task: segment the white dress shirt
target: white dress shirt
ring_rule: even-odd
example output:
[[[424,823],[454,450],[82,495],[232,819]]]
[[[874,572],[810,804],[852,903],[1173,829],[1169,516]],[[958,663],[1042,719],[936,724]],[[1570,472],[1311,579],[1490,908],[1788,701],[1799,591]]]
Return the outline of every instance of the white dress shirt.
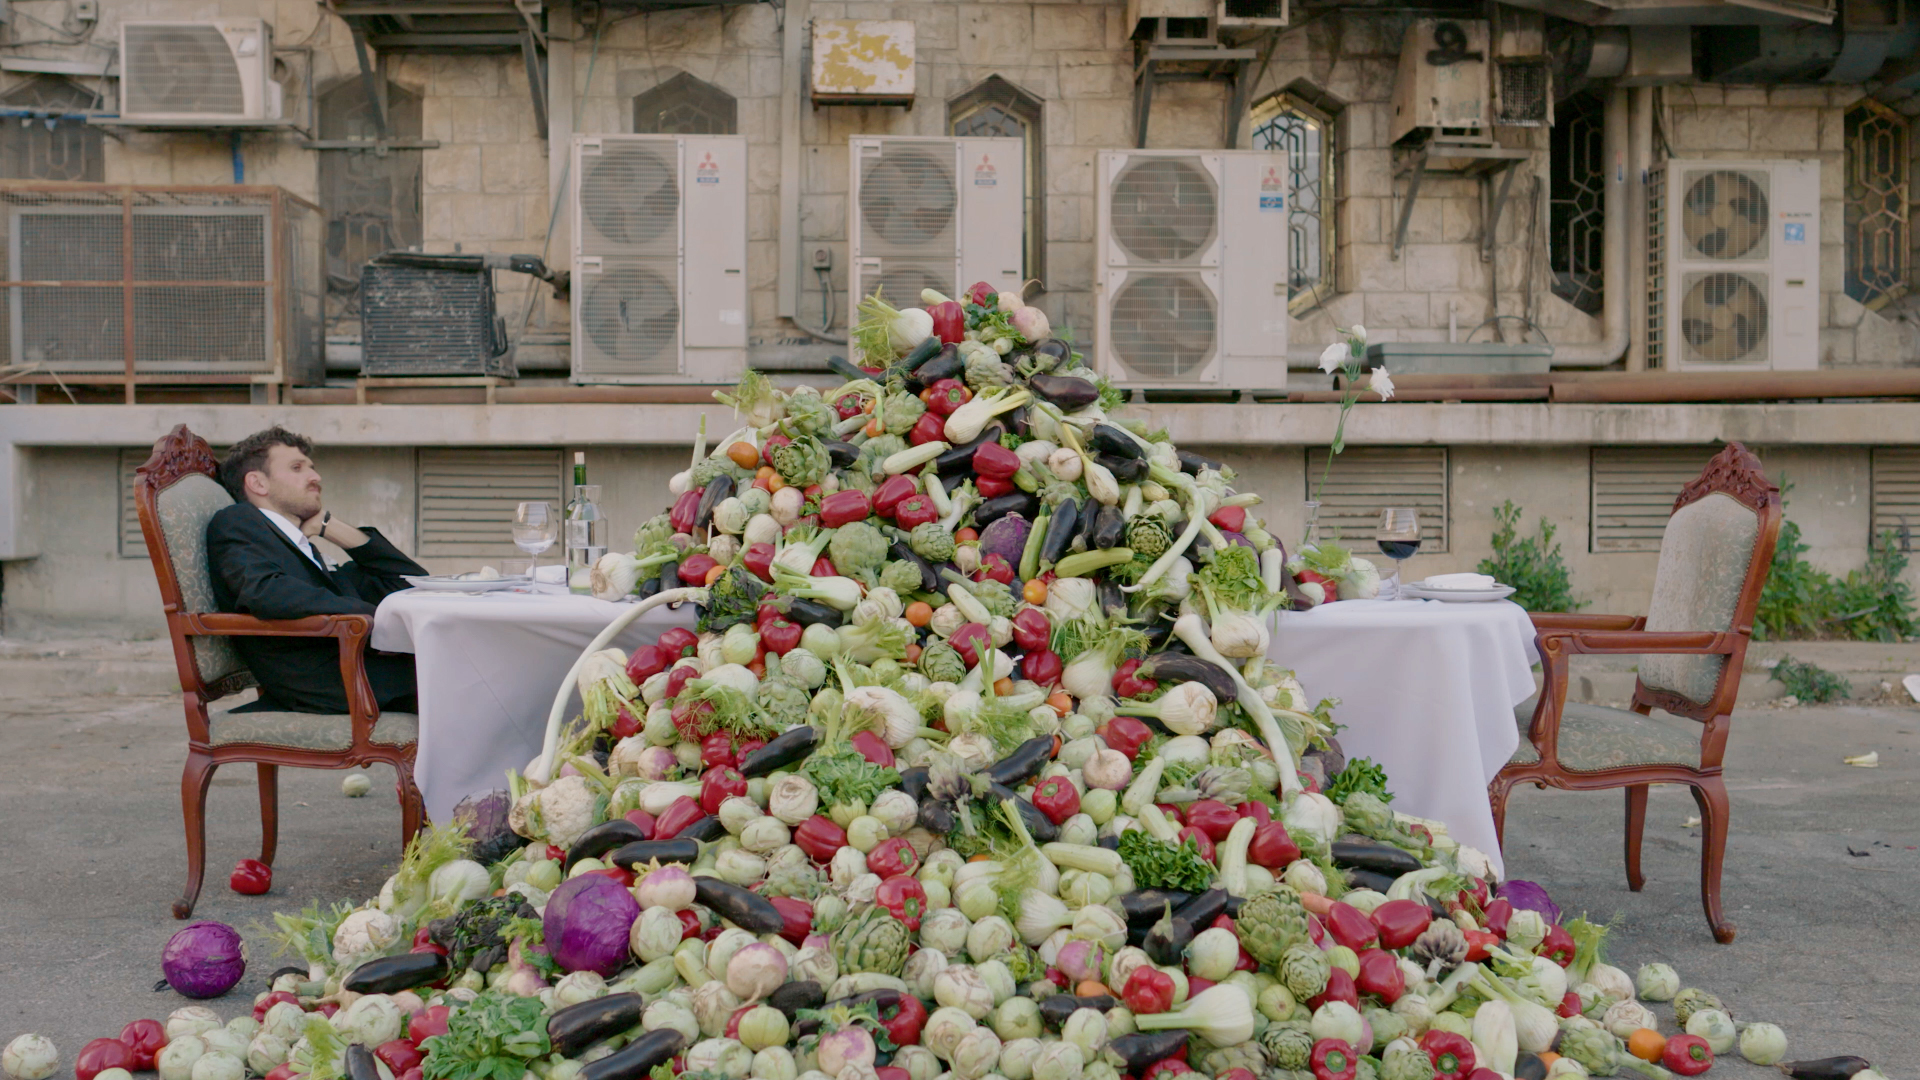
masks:
[[[302,531],[299,523],[272,509],[260,507],[260,511],[305,554],[323,569],[331,570],[332,568],[324,557],[318,552],[309,539]]]

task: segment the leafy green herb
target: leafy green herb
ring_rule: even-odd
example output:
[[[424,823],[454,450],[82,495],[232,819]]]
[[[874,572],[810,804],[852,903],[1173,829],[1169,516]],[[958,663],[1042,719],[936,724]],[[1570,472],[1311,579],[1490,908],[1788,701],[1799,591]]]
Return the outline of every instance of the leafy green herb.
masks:
[[[800,772],[816,787],[823,808],[856,804],[869,805],[883,792],[902,783],[900,773],[893,768],[876,765],[851,748],[844,747],[832,752],[810,754]]]
[[[1123,832],[1119,839],[1118,852],[1132,873],[1137,888],[1163,887],[1198,893],[1210,888],[1216,869],[1200,853],[1196,843],[1190,837],[1177,845],[1156,839],[1140,828]]]
[[[1260,613],[1273,605],[1274,594],[1268,591],[1260,571],[1258,556],[1248,547],[1232,545],[1214,552],[1211,561],[1195,573],[1196,583],[1209,591],[1221,607],[1234,611]]]
[[[1331,781],[1326,795],[1329,799],[1338,804],[1344,804],[1350,795],[1362,791],[1372,793],[1383,802],[1390,802],[1393,797],[1388,788],[1388,779],[1383,768],[1367,757],[1351,758],[1341,773]]]
[[[427,1053],[422,1072],[428,1080],[520,1080],[532,1060],[545,1056],[551,1050],[546,1028],[546,1006],[537,998],[489,992],[449,1014],[447,1034],[427,1038],[422,1044]]]
[[[1092,379],[1098,391],[1098,405],[1103,411],[1111,413],[1130,401],[1131,392],[1113,385],[1106,377],[1096,374]]]
[[[700,607],[696,628],[702,632],[721,632],[736,624],[750,622],[755,618],[761,598],[767,593],[767,587],[742,566],[735,566],[708,586],[708,602]]]
[[[324,908],[315,900],[295,916],[280,912],[273,916],[277,930],[269,932],[278,945],[275,955],[296,955],[310,966],[326,966],[332,963],[332,939],[340,924],[355,910],[353,904],[342,902]]]

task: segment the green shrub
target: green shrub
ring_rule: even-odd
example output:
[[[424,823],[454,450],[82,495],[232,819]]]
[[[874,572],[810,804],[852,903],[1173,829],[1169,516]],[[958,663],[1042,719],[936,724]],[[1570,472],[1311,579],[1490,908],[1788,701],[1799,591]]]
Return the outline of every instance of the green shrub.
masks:
[[[1570,574],[1561,555],[1560,545],[1554,542],[1555,526],[1542,517],[1535,537],[1519,537],[1516,527],[1523,511],[1510,500],[1495,510],[1497,525],[1492,537],[1493,557],[1480,561],[1476,570],[1516,589],[1511,600],[1531,612],[1571,612],[1587,605],[1587,601],[1577,599],[1571,589]]]
[[[1782,684],[1791,695],[1803,702],[1823,703],[1850,696],[1849,684],[1843,677],[1809,662],[1794,661],[1790,656],[1783,656],[1772,672],[1772,678]]]
[[[1886,529],[1870,544],[1865,568],[1850,572],[1832,591],[1834,613],[1827,617],[1850,639],[1895,642],[1914,636],[1917,630],[1913,590],[1901,577],[1908,564],[1907,555],[1899,549],[1896,533]]]
[[[1754,637],[1760,640],[1838,638],[1895,642],[1920,634],[1913,590],[1902,578],[1909,561],[1894,531],[1885,531],[1869,542],[1866,566],[1839,579],[1815,567],[1803,557],[1810,547],[1802,541],[1800,527],[1792,520],[1784,520],[1755,616]],[[1782,483],[1783,496],[1791,492],[1791,483]]]
[[[1756,610],[1754,636],[1758,640],[1804,639],[1818,636],[1826,631],[1821,621],[1831,608],[1836,584],[1832,576],[1814,566],[1803,557],[1810,547],[1802,541],[1799,525],[1787,519],[1782,525],[1769,573]]]

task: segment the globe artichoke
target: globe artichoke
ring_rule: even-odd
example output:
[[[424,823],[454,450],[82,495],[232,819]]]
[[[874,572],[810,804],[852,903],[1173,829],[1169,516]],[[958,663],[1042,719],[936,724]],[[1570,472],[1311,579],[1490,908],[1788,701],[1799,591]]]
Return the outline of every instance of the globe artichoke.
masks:
[[[928,522],[916,526],[910,535],[910,544],[914,553],[931,562],[940,563],[949,561],[953,558],[956,545],[951,531],[936,522]]]
[[[906,926],[885,909],[876,905],[854,915],[832,938],[833,957],[843,973],[871,972],[897,977],[903,972],[908,952],[910,933]]]
[[[1231,805],[1237,805],[1246,801],[1246,794],[1251,785],[1251,775],[1247,770],[1229,766],[1208,766],[1200,771],[1186,785],[1161,792],[1162,801],[1184,803],[1205,799],[1211,799]]]
[[[787,399],[785,427],[794,435],[819,435],[830,429],[839,418],[838,413],[817,393],[795,392]]]
[[[906,435],[926,411],[925,403],[917,397],[902,390],[888,393],[883,400],[881,407],[881,416],[887,433],[895,435]]]
[[[1172,543],[1172,533],[1165,521],[1155,515],[1141,514],[1136,516],[1128,523],[1125,534],[1126,544],[1138,556],[1157,559]]]
[[[1259,1043],[1250,1041],[1232,1046],[1209,1049],[1199,1056],[1200,1070],[1216,1077],[1234,1068],[1245,1068],[1257,1077],[1264,1075],[1267,1069],[1268,1055]]]
[[[1315,1040],[1305,1022],[1290,1022],[1272,1024],[1261,1034],[1261,1041],[1277,1069],[1286,1070],[1306,1069]]]
[[[1469,947],[1460,928],[1451,921],[1437,920],[1418,936],[1411,947],[1411,958],[1422,965],[1427,971],[1428,978],[1437,980],[1440,976],[1458,966],[1466,957]]]
[[[1355,1061],[1355,1080],[1380,1080],[1378,1069],[1373,1059],[1362,1056]]]
[[[1696,988],[1687,988],[1679,991],[1671,1001],[1676,1020],[1683,1029],[1694,1012],[1708,1009],[1726,1011],[1719,999],[1714,995],[1704,990]]]
[[[1251,956],[1267,965],[1280,965],[1292,946],[1307,940],[1308,918],[1297,892],[1289,886],[1279,885],[1272,891],[1260,894],[1246,901],[1236,922],[1242,945]],[[1313,995],[1294,995],[1302,1000]],[[1327,973],[1323,971],[1321,975],[1322,986]]]
[[[1614,1076],[1618,1070],[1618,1040],[1608,1032],[1597,1027],[1574,1029],[1566,1031],[1560,1041],[1560,1053],[1581,1065],[1593,1076]]]
[[[785,481],[792,486],[805,487],[819,482],[831,468],[830,456],[824,445],[812,437],[801,437],[774,449],[771,455],[771,463]]]
[[[1310,943],[1302,942],[1289,946],[1279,960],[1278,971],[1281,980],[1298,1001],[1305,1001],[1317,996],[1325,989],[1330,976],[1331,966],[1324,952]],[[1249,944],[1249,938],[1243,936],[1243,944]],[[1246,910],[1243,905],[1243,919]]]

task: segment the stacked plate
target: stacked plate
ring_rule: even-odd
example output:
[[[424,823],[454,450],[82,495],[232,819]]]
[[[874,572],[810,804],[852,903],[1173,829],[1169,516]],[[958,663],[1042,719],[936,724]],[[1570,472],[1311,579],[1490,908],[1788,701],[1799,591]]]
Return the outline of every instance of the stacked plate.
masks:
[[[1490,576],[1474,573],[1454,573],[1431,576],[1419,582],[1404,583],[1401,587],[1401,596],[1411,599],[1427,599],[1458,603],[1498,601],[1512,595],[1516,590],[1510,586],[1500,584]]]
[[[532,580],[526,575],[500,575],[482,576],[483,572],[465,574],[425,576],[408,576],[404,578],[413,588],[430,591],[476,593],[499,591],[528,585]]]

